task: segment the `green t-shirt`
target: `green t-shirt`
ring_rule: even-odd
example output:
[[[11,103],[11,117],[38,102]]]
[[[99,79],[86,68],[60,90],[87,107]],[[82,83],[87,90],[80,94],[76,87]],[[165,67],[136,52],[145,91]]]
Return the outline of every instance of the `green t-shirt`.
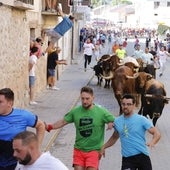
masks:
[[[84,109],[82,106],[78,106],[74,108],[64,116],[65,121],[69,123],[70,123],[74,122],[76,129],[76,137],[74,147],[81,150],[86,152],[90,151],[95,150],[99,151],[104,142],[104,140],[105,124],[106,124],[110,122],[113,122],[115,118],[109,111],[102,107],[95,105],[94,106],[92,109],[88,110]]]
[[[125,57],[126,51],[123,49],[118,49],[117,48],[116,53],[119,59],[124,59]]]

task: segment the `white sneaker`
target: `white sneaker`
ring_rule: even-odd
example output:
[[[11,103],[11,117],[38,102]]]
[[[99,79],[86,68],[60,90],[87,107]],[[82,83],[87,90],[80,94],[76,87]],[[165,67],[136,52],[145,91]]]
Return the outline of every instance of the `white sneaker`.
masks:
[[[50,88],[53,90],[61,90],[55,86],[54,86]]]
[[[38,103],[34,101],[30,101],[29,103],[30,105],[34,105],[38,104]]]
[[[47,12],[51,12],[51,9],[47,9]]]
[[[51,12],[54,13],[57,11],[54,9],[52,9]]]
[[[47,89],[51,89],[51,86],[47,85],[46,89],[47,87]]]

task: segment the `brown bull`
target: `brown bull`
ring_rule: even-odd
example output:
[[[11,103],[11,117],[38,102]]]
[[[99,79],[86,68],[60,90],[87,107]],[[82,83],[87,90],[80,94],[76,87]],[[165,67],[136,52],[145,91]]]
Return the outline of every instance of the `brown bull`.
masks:
[[[146,84],[147,81],[153,78],[154,77],[150,74],[145,72],[140,72],[136,73],[132,76],[127,76],[127,78],[131,79],[135,79],[135,88],[136,92],[140,94],[144,93],[144,88]]]
[[[126,77],[129,76],[133,76],[133,70],[126,66],[121,66],[119,67],[115,70],[113,79],[112,80],[112,85],[115,97],[116,98],[118,103],[120,107],[120,113],[119,111],[120,115],[122,113],[121,104],[121,97],[125,94],[136,94],[135,89],[135,81],[134,79],[130,79]]]
[[[138,107],[141,102],[141,96],[144,92],[144,88],[146,84],[147,81],[153,78],[153,77],[152,75],[145,72],[140,72],[136,73],[132,76],[125,76],[130,79],[134,79],[135,81],[135,89],[137,97],[136,99],[137,101],[137,105]]]

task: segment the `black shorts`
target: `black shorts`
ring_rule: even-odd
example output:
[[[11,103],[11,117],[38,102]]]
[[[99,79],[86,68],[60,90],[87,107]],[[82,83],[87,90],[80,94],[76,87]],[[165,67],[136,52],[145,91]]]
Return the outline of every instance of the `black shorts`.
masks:
[[[143,154],[140,154],[128,157],[122,157],[122,166],[121,170],[152,170],[151,160],[150,160],[149,156],[146,155],[142,153]]]

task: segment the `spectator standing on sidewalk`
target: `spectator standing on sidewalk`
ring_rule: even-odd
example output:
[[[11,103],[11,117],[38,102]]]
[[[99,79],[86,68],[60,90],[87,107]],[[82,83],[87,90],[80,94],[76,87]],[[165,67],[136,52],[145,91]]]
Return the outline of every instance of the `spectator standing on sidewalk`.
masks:
[[[58,90],[60,89],[55,86],[56,82],[56,73],[55,75],[56,70],[57,69],[55,69],[57,65],[62,64],[63,64],[67,65],[66,60],[59,60],[58,57],[59,59],[58,55],[61,51],[61,48],[60,47],[56,47],[56,50],[52,52],[48,55],[47,62],[47,89]]]
[[[34,101],[34,96],[35,80],[36,79],[35,72],[35,66],[37,62],[38,56],[38,47],[33,47],[31,50],[31,56],[29,58],[29,90],[30,90],[29,92],[30,96],[30,100],[29,104],[32,105],[36,104],[38,103]]]
[[[25,131],[16,135],[13,140],[13,146],[14,154],[13,152],[14,157],[19,161],[15,170],[58,170],[68,170],[68,168],[58,159],[53,156],[48,152],[46,152],[42,153],[39,148],[38,140],[37,135],[33,132],[29,131]]]
[[[0,125],[1,123],[0,130],[0,170],[14,170],[17,164],[17,161],[13,156],[12,141],[14,137],[15,136],[19,133],[26,130],[27,127],[32,127],[36,129],[36,133],[38,138],[38,146],[40,147],[42,143],[43,137],[44,139],[45,127],[44,122],[43,122],[35,115],[33,113],[26,110],[15,108],[13,107],[14,101],[14,95],[13,91],[9,88],[2,88],[4,89],[0,89]]]
[[[84,38],[83,33],[80,32],[79,39],[79,52],[83,51],[82,50],[83,45],[84,41]]]
[[[87,67],[87,62],[89,66],[90,62],[91,64],[91,60],[93,53],[93,52],[95,48],[95,45],[94,47],[93,42],[92,44],[90,38],[88,38],[84,44],[83,46],[84,52],[84,60],[85,58],[84,67],[84,71],[86,71]]]
[[[43,42],[41,38],[39,37],[37,38],[36,39],[34,43],[33,47],[37,47],[38,48],[38,52],[37,57],[39,58],[43,55],[42,48]]]
[[[108,111],[104,108],[93,103],[94,97],[93,90],[89,87],[86,86],[81,88],[80,94],[82,105],[78,106],[77,106],[71,110],[65,115],[63,119],[59,120],[55,123],[46,125],[47,132],[53,129],[56,129],[61,128],[70,123],[74,123],[76,130],[76,137],[74,146],[73,161],[74,170],[98,170],[99,162],[99,151],[104,142],[104,138],[105,124],[108,124],[108,129],[112,129],[113,127],[114,116]]]
[[[123,114],[115,119],[114,124],[114,129],[115,129],[112,135],[108,141],[104,144],[101,150],[101,155],[105,155],[105,149],[112,146],[114,144],[115,144],[119,137],[120,137],[121,146],[122,160],[122,165],[121,170],[152,170],[151,160],[150,160],[149,156],[149,152],[147,146],[151,148],[153,148],[160,138],[160,134],[158,130],[153,126],[152,122],[145,117],[136,113],[134,113],[135,105],[135,97],[131,95],[127,94],[122,97],[122,99],[121,104],[123,112]],[[148,142],[146,142],[145,135],[146,131],[147,131],[152,135],[152,139]]]

